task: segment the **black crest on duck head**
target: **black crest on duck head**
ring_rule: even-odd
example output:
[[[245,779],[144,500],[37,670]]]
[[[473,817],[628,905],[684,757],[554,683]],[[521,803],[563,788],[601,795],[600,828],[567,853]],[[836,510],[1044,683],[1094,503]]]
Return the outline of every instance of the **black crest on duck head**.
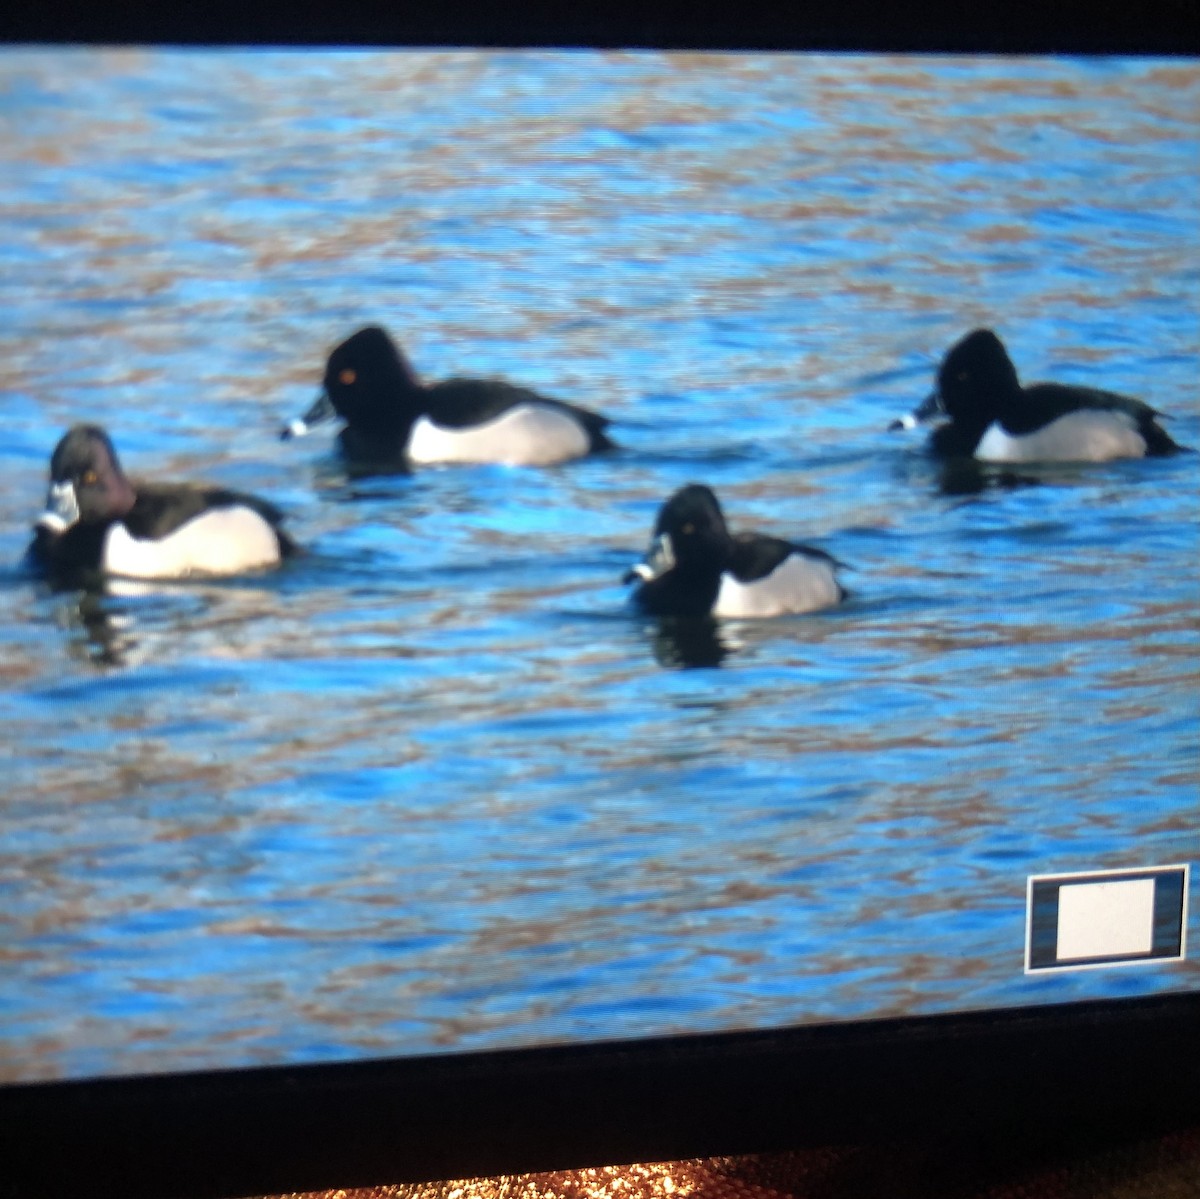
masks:
[[[421,384],[411,365],[389,334],[380,326],[368,326],[358,331],[335,348],[329,356],[323,382],[325,391],[336,410],[345,418],[369,423],[372,413],[382,413],[403,404],[404,394],[419,391]]]

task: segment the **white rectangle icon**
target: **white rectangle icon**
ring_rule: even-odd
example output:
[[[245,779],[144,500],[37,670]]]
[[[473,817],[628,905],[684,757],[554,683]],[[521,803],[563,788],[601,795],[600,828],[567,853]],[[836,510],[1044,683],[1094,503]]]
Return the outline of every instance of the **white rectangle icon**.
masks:
[[[1155,887],[1153,878],[1118,881],[1089,882],[1062,886],[1059,897],[1056,958],[1061,961],[1141,954],[1149,954],[1153,948]]]
[[[1103,969],[1136,964],[1164,964],[1186,959],[1189,863],[1027,876],[1025,944],[1025,973]]]

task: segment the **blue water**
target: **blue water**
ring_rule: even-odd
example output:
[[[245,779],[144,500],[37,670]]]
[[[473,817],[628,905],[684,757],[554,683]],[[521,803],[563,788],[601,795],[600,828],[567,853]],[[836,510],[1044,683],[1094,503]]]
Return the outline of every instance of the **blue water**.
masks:
[[[1197,860],[1200,807],[1200,457],[1043,471],[1021,487],[950,487],[914,436],[884,430],[928,392],[940,353],[975,324],[996,326],[1026,378],[1052,377],[1140,395],[1167,413],[1176,439],[1200,446],[1200,69],[1190,62],[685,55],[145,52],[6,49],[0,56],[0,467],[0,713],[8,753],[0,819],[0,1080],[446,1051],[964,1009],[1197,987],[1191,961],[1029,978],[1022,972],[1027,875]],[[308,554],[269,577],[93,595],[52,594],[18,567],[56,439],[77,420],[103,422],[135,476],[206,479],[279,502]],[[282,445],[275,431],[313,399],[331,345],[369,321],[390,327],[427,379],[464,372],[505,377],[611,415],[619,453],[554,469],[457,468],[384,479],[348,479],[327,435]],[[628,609],[619,577],[644,548],[659,503],[693,479],[715,487],[733,524],[814,542],[846,561],[851,600],[833,613],[721,627],[715,639],[676,640]]]

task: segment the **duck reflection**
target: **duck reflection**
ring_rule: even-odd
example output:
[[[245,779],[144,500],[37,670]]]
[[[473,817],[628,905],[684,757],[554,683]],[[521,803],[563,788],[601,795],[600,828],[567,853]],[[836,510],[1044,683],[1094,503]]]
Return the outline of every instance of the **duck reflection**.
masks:
[[[940,465],[938,482],[940,491],[947,496],[957,496],[978,494],[990,489],[1013,489],[1037,484],[1038,479],[1008,470],[998,470],[972,458],[947,459]]]
[[[131,615],[114,607],[102,588],[79,590],[57,587],[59,602],[55,612],[56,622],[69,634],[68,651],[73,658],[106,667],[122,667],[132,665],[138,643],[133,633],[134,621]]]
[[[51,585],[55,599],[54,620],[67,634],[67,651],[74,658],[100,667],[126,669],[155,661],[168,663],[178,658],[183,644],[202,638],[209,652],[236,657],[254,656],[257,646],[230,637],[228,631],[276,611],[278,597],[267,590],[196,582],[165,583],[109,578],[90,581],[86,586]]]
[[[670,618],[663,618],[649,627],[651,648],[657,663],[668,668],[708,668],[720,666],[736,646],[723,634],[718,622],[711,618]]]
[[[989,491],[1013,490],[1043,484],[1054,479],[1047,479],[1045,470],[1026,469],[1019,471],[986,463],[969,457],[948,458],[937,461],[925,455],[915,456],[900,464],[896,475],[904,484],[922,487],[933,486],[942,496],[957,497],[979,495]]]
[[[969,458],[947,459],[938,466],[938,487],[943,494],[951,496],[975,495],[989,490],[1003,491],[1042,486],[1071,486],[1088,478],[1086,465],[1072,464],[1033,464],[1021,470],[998,466]]]

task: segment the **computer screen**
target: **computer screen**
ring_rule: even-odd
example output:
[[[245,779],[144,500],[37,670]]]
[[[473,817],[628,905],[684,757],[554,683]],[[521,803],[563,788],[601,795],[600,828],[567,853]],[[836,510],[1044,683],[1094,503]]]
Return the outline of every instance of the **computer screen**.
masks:
[[[1200,990],[1194,955],[1198,737],[1200,242],[1199,69],[1194,59],[743,51],[7,45],[0,49],[3,469],[4,792],[0,830],[0,1080],[12,1096],[53,1095],[55,1084],[387,1061],[438,1069],[503,1055],[693,1039],[1193,994]],[[298,550],[277,567],[211,577],[48,579],[24,558],[60,437],[79,424],[102,426],[134,488],[196,482],[270,502]],[[498,380],[605,418],[604,441],[566,462],[432,461],[365,462],[337,419],[283,440],[331,377],[330,355],[362,328],[382,328],[424,390],[458,379]],[[1142,399],[1178,451],[1085,462],[938,455],[923,429],[888,428],[947,382],[946,353],[975,329],[994,330],[1020,378]],[[669,498],[691,484],[710,489],[731,531],[794,543],[837,580],[832,601],[778,617],[639,608]]]

